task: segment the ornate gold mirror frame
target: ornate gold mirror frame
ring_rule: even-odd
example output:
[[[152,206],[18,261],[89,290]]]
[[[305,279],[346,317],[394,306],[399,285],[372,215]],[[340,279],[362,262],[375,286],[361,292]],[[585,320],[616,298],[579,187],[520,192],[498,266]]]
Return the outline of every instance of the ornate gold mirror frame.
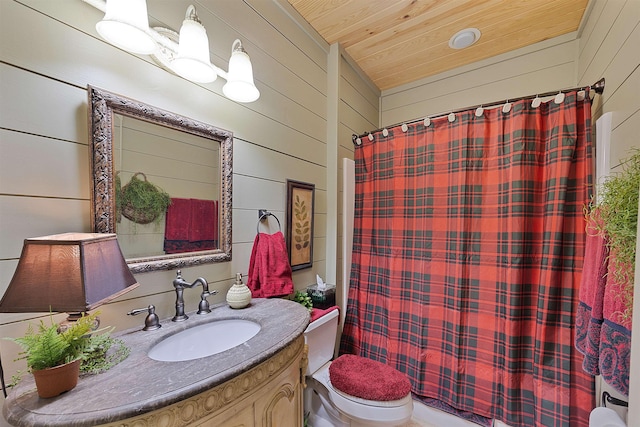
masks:
[[[99,233],[116,233],[115,174],[113,160],[113,124],[114,114],[119,114],[209,139],[220,144],[220,188],[219,213],[220,229],[218,249],[205,251],[134,258],[126,259],[129,267],[133,273],[172,269],[231,260],[232,236],[232,133],[201,122],[160,109],[92,86],[88,86],[91,168],[92,230]]]

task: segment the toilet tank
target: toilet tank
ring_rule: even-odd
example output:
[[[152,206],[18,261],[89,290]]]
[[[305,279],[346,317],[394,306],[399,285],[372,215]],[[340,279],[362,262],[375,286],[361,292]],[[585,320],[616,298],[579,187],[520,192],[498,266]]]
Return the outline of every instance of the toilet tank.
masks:
[[[333,310],[309,324],[304,333],[305,341],[308,346],[308,365],[306,375],[311,375],[333,358],[338,328],[339,310]]]

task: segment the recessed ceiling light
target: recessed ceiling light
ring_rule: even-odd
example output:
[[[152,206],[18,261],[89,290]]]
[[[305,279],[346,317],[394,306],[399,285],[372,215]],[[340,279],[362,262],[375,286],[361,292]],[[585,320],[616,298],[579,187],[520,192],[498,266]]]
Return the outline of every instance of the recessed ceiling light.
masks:
[[[460,31],[455,34],[450,38],[449,42],[449,46],[454,49],[462,49],[470,46],[476,42],[480,38],[481,32],[476,28],[468,28]]]

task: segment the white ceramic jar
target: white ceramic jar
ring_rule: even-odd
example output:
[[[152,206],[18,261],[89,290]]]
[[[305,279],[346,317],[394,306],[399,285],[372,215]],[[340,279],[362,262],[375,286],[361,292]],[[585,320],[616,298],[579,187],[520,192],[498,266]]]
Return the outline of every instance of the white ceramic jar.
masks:
[[[251,302],[252,296],[250,289],[242,282],[242,274],[237,272],[236,276],[236,280],[227,293],[226,298],[227,303],[231,308],[238,309],[244,308],[248,306]]]

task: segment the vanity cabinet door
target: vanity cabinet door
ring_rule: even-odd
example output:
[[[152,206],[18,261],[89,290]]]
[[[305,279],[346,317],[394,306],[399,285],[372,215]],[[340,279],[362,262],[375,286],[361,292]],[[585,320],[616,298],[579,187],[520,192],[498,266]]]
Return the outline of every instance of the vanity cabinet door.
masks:
[[[264,427],[303,426],[303,400],[302,385],[300,380],[301,370],[301,354],[288,368],[279,374],[277,378],[272,381],[259,399],[257,399],[255,404],[256,426]]]

